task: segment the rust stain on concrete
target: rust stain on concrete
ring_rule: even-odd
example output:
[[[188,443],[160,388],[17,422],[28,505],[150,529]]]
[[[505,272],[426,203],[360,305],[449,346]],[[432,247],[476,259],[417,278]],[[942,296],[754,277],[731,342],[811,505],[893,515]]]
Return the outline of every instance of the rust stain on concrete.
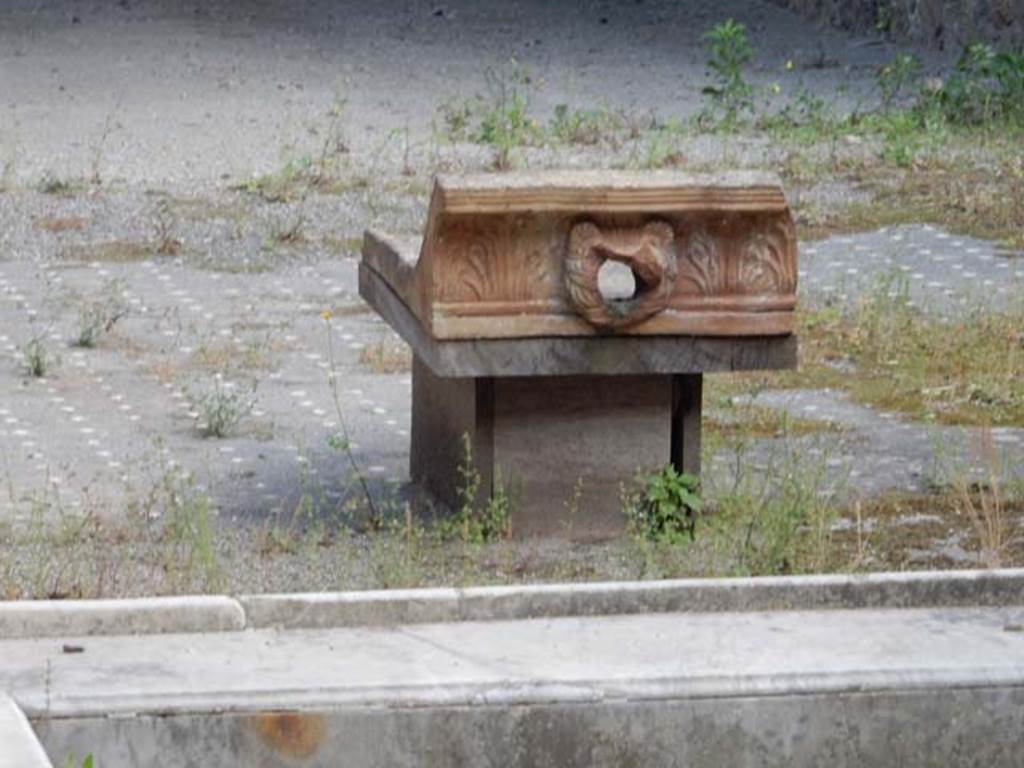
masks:
[[[323,743],[326,733],[326,723],[323,715],[292,712],[273,712],[256,715],[253,720],[256,731],[262,741],[280,755],[295,758],[307,758],[315,755]]]

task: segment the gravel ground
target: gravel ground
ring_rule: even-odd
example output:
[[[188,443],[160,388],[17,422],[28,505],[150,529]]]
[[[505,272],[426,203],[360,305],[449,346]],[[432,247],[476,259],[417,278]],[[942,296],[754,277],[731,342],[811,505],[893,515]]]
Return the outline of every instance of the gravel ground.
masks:
[[[487,91],[487,68],[500,67],[514,57],[529,69],[535,86],[535,111],[546,120],[557,104],[627,110],[632,113],[656,112],[663,119],[686,117],[699,109],[707,79],[700,36],[710,26],[731,17],[746,24],[756,51],[751,79],[760,87],[778,83],[786,96],[804,87],[845,109],[874,98],[876,68],[895,54],[891,44],[820,28],[792,13],[766,3],[741,0],[646,0],[634,3],[522,0],[467,0],[365,3],[331,0],[181,3],[175,0],[118,2],[13,0],[0,7],[0,162],[17,179],[32,184],[45,174],[151,185],[204,182],[227,183],[278,168],[285,158],[319,150],[326,113],[335,102],[345,102],[346,139],[355,153],[393,158],[403,152],[395,133],[408,131],[415,151],[427,151],[439,103]],[[920,51],[928,72],[943,62],[935,53]]]

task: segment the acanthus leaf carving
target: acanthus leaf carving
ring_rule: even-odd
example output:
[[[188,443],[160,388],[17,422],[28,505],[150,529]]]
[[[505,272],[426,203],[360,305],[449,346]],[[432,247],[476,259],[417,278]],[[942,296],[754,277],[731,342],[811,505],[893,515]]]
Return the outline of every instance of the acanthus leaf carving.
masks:
[[[480,223],[466,222],[453,227],[445,233],[446,244],[441,265],[440,297],[443,302],[501,302],[526,301],[544,294],[551,282],[550,261],[544,250],[545,242],[542,238],[532,237],[525,222],[517,220],[493,220]]]
[[[679,262],[679,282],[687,293],[695,293],[705,295],[719,295],[727,292],[726,274],[715,239],[705,229],[696,229],[689,234]]]
[[[776,219],[769,224],[756,227],[746,238],[741,249],[738,276],[737,292],[745,294],[792,294],[796,288],[794,241],[791,223],[785,219]]]

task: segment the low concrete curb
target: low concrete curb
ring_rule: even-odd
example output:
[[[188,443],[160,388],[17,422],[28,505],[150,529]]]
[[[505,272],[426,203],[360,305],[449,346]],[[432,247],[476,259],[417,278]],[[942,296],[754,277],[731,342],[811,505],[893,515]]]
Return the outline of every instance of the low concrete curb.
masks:
[[[211,632],[268,628],[321,628],[605,615],[676,612],[768,611],[873,608],[976,607],[1024,604],[1024,568],[986,571],[924,572],[656,581],[422,589],[264,595],[163,597],[114,600],[0,602],[0,639],[40,637]]]
[[[0,691],[0,768],[53,768],[51,763],[32,728],[21,710],[9,696]]]
[[[63,636],[118,635],[231,631],[245,628],[245,615],[242,607],[236,600],[223,596],[178,596],[113,600],[52,601],[28,601],[0,602],[0,639]]]
[[[446,622],[459,620],[460,590],[449,588],[431,589],[389,590],[333,593],[303,593],[268,595],[243,595],[238,598],[246,614],[247,626],[253,628],[321,628]]]
[[[1024,568],[984,571],[887,573],[856,575],[845,574],[741,579],[696,579],[653,582],[621,582],[438,589],[267,595],[239,596],[250,628],[317,628],[455,621],[483,621],[548,617],[680,612],[764,611],[872,608],[904,608],[1011,605],[1024,603]]]

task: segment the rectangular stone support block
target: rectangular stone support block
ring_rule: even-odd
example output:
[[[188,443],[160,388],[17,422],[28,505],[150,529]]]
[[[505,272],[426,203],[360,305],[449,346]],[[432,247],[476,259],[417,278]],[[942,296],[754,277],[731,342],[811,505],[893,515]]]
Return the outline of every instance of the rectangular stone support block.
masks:
[[[467,486],[464,475],[467,439],[480,480],[476,503],[482,505],[501,483],[512,498],[512,531],[515,536],[567,536],[580,539],[613,536],[623,531],[622,488],[631,484],[638,470],[648,471],[670,463],[699,475],[701,375],[670,375],[438,378],[418,357],[414,359],[411,477],[449,508],[457,509]]]

